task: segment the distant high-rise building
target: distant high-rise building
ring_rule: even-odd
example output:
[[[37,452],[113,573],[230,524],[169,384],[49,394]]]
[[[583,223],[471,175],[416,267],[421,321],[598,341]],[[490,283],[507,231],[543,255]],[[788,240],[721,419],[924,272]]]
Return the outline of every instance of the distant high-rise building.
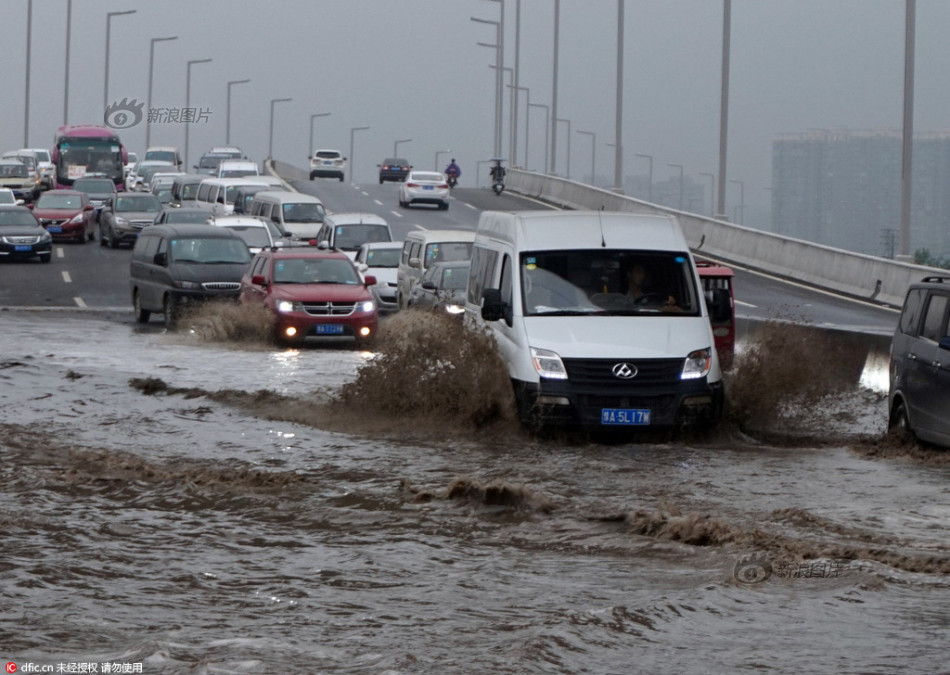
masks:
[[[901,195],[901,133],[894,130],[815,130],[800,133],[784,134],[773,142],[772,201],[772,224],[776,233],[849,250],[875,255],[893,254],[892,238],[888,233],[899,230]],[[914,136],[911,198],[910,250],[927,249],[935,256],[950,256],[950,133],[921,133]]]

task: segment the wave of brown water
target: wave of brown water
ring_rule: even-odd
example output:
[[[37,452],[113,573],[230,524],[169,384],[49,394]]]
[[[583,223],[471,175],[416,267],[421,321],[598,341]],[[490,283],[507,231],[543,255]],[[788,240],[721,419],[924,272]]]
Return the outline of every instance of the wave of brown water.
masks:
[[[948,539],[948,463],[891,445],[877,427],[832,432],[820,444],[764,443],[729,425],[715,438],[666,443],[595,443],[534,438],[500,421],[485,427],[482,417],[439,418],[427,400],[389,416],[339,392],[380,382],[364,370],[387,361],[343,346],[281,351],[263,343],[219,345],[192,335],[137,329],[128,321],[4,316],[0,370],[0,579],[0,659],[48,664],[96,661],[141,662],[144,672],[373,672],[404,673],[545,672],[938,671],[945,667]],[[438,345],[441,365],[463,371],[474,364]],[[416,383],[397,376],[378,396],[399,397]],[[858,391],[852,405],[879,404]]]

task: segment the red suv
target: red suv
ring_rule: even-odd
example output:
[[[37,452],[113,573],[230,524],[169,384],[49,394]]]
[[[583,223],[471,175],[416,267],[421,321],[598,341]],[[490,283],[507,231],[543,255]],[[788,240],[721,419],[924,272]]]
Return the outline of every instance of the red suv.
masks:
[[[276,336],[279,342],[286,344],[301,344],[309,338],[334,337],[352,337],[359,343],[374,337],[378,323],[378,309],[368,288],[377,282],[373,275],[363,279],[347,255],[341,251],[312,247],[292,247],[279,249],[266,249],[255,256],[241,281],[240,298],[241,303],[264,303],[276,316]]]

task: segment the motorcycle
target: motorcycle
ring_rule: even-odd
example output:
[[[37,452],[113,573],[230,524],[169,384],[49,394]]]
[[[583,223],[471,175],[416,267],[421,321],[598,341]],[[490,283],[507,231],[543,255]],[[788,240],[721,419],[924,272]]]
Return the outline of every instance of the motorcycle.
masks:
[[[492,161],[497,163],[491,168],[492,188],[496,195],[500,195],[505,189],[504,179],[506,171],[501,164],[501,160],[495,159]]]
[[[456,174],[450,172],[447,176],[447,182],[450,189],[456,187],[458,178]]]
[[[500,195],[503,191],[505,186],[503,180],[495,179],[492,184],[492,188],[496,195]]]

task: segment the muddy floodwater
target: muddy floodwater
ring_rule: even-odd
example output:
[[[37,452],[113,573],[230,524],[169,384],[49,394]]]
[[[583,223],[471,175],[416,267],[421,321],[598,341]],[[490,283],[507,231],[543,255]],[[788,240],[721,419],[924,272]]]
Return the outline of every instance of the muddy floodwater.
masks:
[[[741,355],[732,387],[746,397],[714,436],[619,439],[529,436],[514,425],[487,357],[475,347],[422,354],[407,320],[390,340],[408,339],[389,368],[374,372],[386,359],[341,345],[286,350],[256,339],[212,339],[198,331],[166,332],[157,322],[139,328],[128,314],[0,312],[0,660],[25,672],[268,673],[950,673],[950,460],[944,451],[901,444],[885,436],[883,394],[850,381],[827,382],[819,391],[770,386],[769,363],[823,361],[820,354],[782,352],[757,361],[752,388],[740,382]]]

